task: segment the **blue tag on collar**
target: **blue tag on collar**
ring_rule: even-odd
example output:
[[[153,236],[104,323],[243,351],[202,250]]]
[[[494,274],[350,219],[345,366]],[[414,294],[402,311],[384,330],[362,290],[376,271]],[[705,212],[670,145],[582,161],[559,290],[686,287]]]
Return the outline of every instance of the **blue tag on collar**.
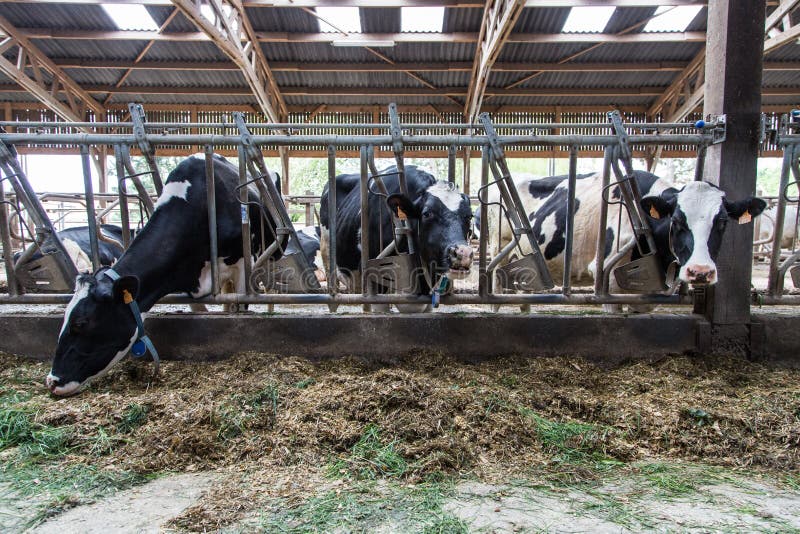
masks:
[[[147,350],[145,342],[140,339],[135,342],[131,348],[131,353],[136,357],[140,357],[146,354],[146,350]]]

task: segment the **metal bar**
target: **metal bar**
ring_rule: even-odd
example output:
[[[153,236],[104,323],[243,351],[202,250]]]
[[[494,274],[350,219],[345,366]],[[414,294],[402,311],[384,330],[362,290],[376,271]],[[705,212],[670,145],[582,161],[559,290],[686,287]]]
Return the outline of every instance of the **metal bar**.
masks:
[[[154,205],[150,196],[150,195],[141,180],[139,174],[133,166],[131,159],[129,148],[127,145],[121,145],[120,152],[124,166],[127,172],[125,179],[130,179],[137,191],[137,195],[140,201],[141,201],[148,216],[151,216],[154,210]]]
[[[780,261],[781,253],[781,243],[783,235],[783,223],[785,218],[787,201],[784,193],[789,183],[792,161],[798,146],[793,145],[785,147],[778,191],[778,197],[773,235],[772,248],[769,267],[768,282],[768,287],[767,291],[768,295],[775,297],[781,294],[783,290],[783,277],[779,276]]]
[[[98,238],[98,230],[95,212],[94,195],[91,173],[91,165],[89,151],[89,147],[85,145],[81,145],[81,156],[86,198],[86,206],[87,220],[89,231],[91,259],[94,272],[100,267],[100,262]]]
[[[594,290],[597,295],[608,295],[608,287],[603,283],[606,279],[605,274],[605,254],[607,234],[608,203],[601,199],[598,234],[596,252],[595,265]],[[606,147],[604,154],[602,177],[601,191],[605,191],[610,182],[611,163],[613,148]]]
[[[247,182],[248,181],[246,147],[242,144],[238,144],[239,171],[240,201],[241,207],[242,247],[244,266],[246,294],[250,295],[254,294],[251,282],[253,257],[252,253],[250,223],[249,208],[248,204],[249,200]]]
[[[487,253],[488,231],[488,207],[484,202],[480,202],[480,221],[479,254],[478,289],[479,296],[486,297],[492,290],[492,280],[487,274]],[[479,191],[488,194],[489,159],[491,155],[489,146],[483,146],[481,154],[481,185]],[[502,215],[498,220],[502,219]]]
[[[3,248],[3,255],[8,289],[10,296],[15,296],[19,294],[19,289],[14,268],[13,251],[11,240],[8,212],[8,208],[5,195],[3,180],[0,178],[0,238]]]
[[[276,130],[319,130],[348,128],[373,130],[378,129],[385,130],[392,127],[384,123],[307,123],[244,123],[249,128]],[[84,128],[133,129],[134,124],[130,122],[100,122],[0,121],[0,126],[19,128]],[[594,129],[608,125],[604,123],[495,123],[495,128],[510,130],[544,130],[564,128],[577,129]],[[144,124],[144,130],[157,130],[161,132],[167,129],[216,128],[227,130],[236,129],[235,125],[228,123],[200,122],[151,122]],[[440,128],[467,130],[482,129],[482,124],[454,123],[431,124],[427,123],[410,123],[402,125],[404,130],[420,130]],[[628,124],[630,128],[638,130],[662,130],[684,128],[694,131],[698,130],[694,123],[667,122],[663,123],[642,123]],[[714,125],[705,125],[702,129],[712,130]]]
[[[337,211],[336,206],[337,201],[336,188],[336,169],[335,165],[336,151],[335,146],[332,145],[328,147],[328,203],[329,233],[330,237],[329,242],[329,258],[328,289],[331,296],[337,295],[338,275],[338,270],[336,260]]]
[[[123,161],[121,145],[116,144],[114,147],[115,161],[117,174],[120,216],[122,231],[123,246],[126,250],[129,247],[131,239],[131,233],[128,201],[125,183],[125,169]]]
[[[205,146],[205,163],[206,193],[208,220],[209,246],[209,261],[211,269],[212,285],[212,295],[219,294],[220,287],[218,257],[218,243],[215,175],[213,159],[213,148],[210,144]]]
[[[385,135],[344,135],[327,134],[323,135],[261,135],[251,137],[255,146],[318,146],[323,145],[346,146],[392,146],[393,137]],[[55,144],[88,144],[92,145],[115,144],[133,145],[137,140],[130,134],[67,134],[5,133],[0,135],[0,140],[14,144],[50,145]],[[513,135],[497,136],[498,142],[505,146],[562,146],[566,145],[591,146],[597,145],[608,146],[618,144],[618,138],[610,135]],[[157,135],[148,133],[147,140],[156,146],[195,145],[237,145],[241,137],[234,135],[196,134]],[[478,147],[489,143],[486,135],[402,135],[400,139],[404,146],[448,145],[473,146]],[[629,142],[633,145],[698,145],[712,142],[711,134],[667,134],[663,135],[629,135]],[[789,143],[782,139],[776,144],[783,146]]]
[[[285,294],[275,293],[246,295],[229,293],[225,293],[212,297],[207,297],[196,299],[176,294],[166,296],[159,300],[160,304],[328,304],[335,303],[345,305],[380,304],[430,304],[430,297],[404,294],[382,294],[367,296],[356,294],[342,294],[332,295],[315,293],[307,294]],[[691,304],[691,299],[684,295],[647,295],[625,294],[598,296],[591,294],[581,294],[565,295],[559,293],[549,294],[509,294],[497,295],[491,294],[485,297],[475,294],[457,293],[441,297],[442,304],[451,305],[497,304],[506,305],[543,304],[585,305],[608,304],[633,304],[686,305]],[[30,294],[13,297],[0,295],[0,304],[66,304],[73,298],[72,294]]]
[[[577,178],[577,147],[571,146],[569,154],[569,164],[568,187],[566,224],[565,232],[566,238],[564,256],[564,267],[562,287],[562,291],[565,295],[569,295],[571,290],[572,255],[574,239],[574,228],[575,202]]]
[[[704,169],[707,150],[707,145],[698,145],[697,152],[697,159],[696,163],[694,181],[702,181]]]
[[[361,146],[360,149],[360,213],[360,235],[361,255],[360,262],[362,295],[366,296],[370,294],[367,266],[370,254],[369,243],[369,199],[368,182],[369,176],[367,158],[367,146]],[[366,303],[363,308],[363,312],[368,312],[372,309]]]
[[[456,146],[450,145],[448,148],[448,183],[455,185],[456,181],[455,179],[456,173]]]

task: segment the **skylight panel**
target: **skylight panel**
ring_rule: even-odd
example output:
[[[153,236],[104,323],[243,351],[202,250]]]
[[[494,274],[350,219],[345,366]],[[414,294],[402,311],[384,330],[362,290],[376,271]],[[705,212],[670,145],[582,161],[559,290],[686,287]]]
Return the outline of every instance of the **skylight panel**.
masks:
[[[403,7],[401,10],[401,32],[431,32],[438,33],[442,32],[444,19],[444,7]]]
[[[663,6],[658,8],[654,14],[656,16],[645,25],[642,32],[680,32],[685,31],[688,26],[704,6],[683,6],[675,7]]]
[[[315,10],[319,18],[318,17],[320,31],[326,33],[343,31],[347,33],[361,33],[361,26],[359,8],[355,7],[316,7]]]
[[[120,30],[158,30],[158,26],[144,6],[140,4],[102,4],[102,7]]]
[[[563,33],[598,33],[603,31],[614,12],[616,8],[613,6],[593,6],[591,7],[574,7],[571,9],[567,19],[562,29]]]

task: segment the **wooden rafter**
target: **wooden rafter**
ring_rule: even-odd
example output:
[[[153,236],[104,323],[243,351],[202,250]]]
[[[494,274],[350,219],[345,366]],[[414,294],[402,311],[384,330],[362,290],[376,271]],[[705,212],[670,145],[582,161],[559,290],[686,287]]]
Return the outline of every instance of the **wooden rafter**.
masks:
[[[281,122],[286,115],[286,105],[260,46],[240,0],[173,0],[174,5],[227,55],[240,69],[264,116],[272,122]],[[201,6],[209,6],[214,14],[214,20],[209,20],[201,11]]]
[[[93,97],[75,82],[13,26],[8,20],[0,15],[0,30],[5,36],[0,43],[0,49],[6,53],[16,48],[17,62],[13,62],[0,55],[0,70],[66,121],[80,122],[86,120],[86,111],[91,110],[97,118],[102,117],[104,109]]]
[[[496,61],[503,46],[507,42],[513,28],[522,11],[524,4],[524,0],[488,0],[483,13],[482,22],[474,59],[464,112],[465,119],[472,121],[476,120],[484,96],[492,66]]]
[[[477,43],[481,34],[475,32],[423,33],[404,32],[398,33],[361,33],[343,37],[336,33],[311,32],[307,33],[291,32],[253,32],[253,41],[266,42],[299,43],[343,43],[353,46],[362,46],[368,42],[421,43]],[[505,40],[510,43],[646,43],[671,42],[704,42],[707,34],[701,30],[692,32],[661,32],[620,35],[604,33],[511,33]],[[210,36],[203,32],[166,32],[160,34],[156,31],[122,30],[83,30],[43,28],[25,28],[20,30],[29,38],[42,39],[84,40],[125,40],[129,41],[144,40],[189,42],[210,40]],[[178,0],[191,4],[189,0]]]

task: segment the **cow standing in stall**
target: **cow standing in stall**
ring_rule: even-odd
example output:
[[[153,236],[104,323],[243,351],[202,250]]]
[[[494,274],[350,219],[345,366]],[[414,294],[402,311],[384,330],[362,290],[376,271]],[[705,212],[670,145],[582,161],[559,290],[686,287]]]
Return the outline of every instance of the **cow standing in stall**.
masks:
[[[103,267],[93,274],[80,275],[77,280],[75,294],[66,309],[51,372],[46,379],[46,385],[55,395],[69,395],[77,393],[97,377],[101,376],[126,355],[140,335],[130,302],[137,302],[141,311],[146,312],[162,297],[170,293],[186,293],[196,298],[209,295],[212,287],[204,158],[193,156],[180,163],[170,174],[148,222],[111,270]],[[215,177],[218,241],[218,258],[213,259],[219,267],[220,285],[243,293],[245,289],[241,226],[241,206],[237,189],[239,182],[238,168],[220,156],[215,156],[213,162]],[[260,224],[251,224],[252,251],[255,255],[261,245]],[[257,222],[261,216],[257,206],[249,205],[250,218]],[[258,196],[254,189],[248,189],[250,202],[258,202]],[[265,238],[268,246],[274,239],[268,232]]]
[[[732,219],[742,224],[748,223],[765,209],[766,204],[761,198],[751,197],[738,201],[729,201],[722,190],[708,182],[696,181],[679,188],[670,182],[648,172],[635,171],[634,176],[642,196],[642,205],[655,240],[658,260],[664,275],[673,263],[678,267],[678,280],[692,284],[715,284],[718,280],[715,262],[726,225]],[[563,279],[563,256],[566,240],[568,176],[554,176],[542,178],[529,178],[515,183],[554,281]],[[600,208],[602,200],[602,173],[578,175],[576,183],[575,222],[571,277],[576,284],[588,275],[595,276],[597,233],[600,223]],[[632,239],[633,234],[625,208],[619,203],[609,205],[606,232],[606,249],[601,253],[605,259]],[[488,220],[489,232],[489,251],[495,254],[511,240],[511,232],[507,223],[500,221],[501,215],[498,207],[490,207]],[[614,185],[610,191],[611,201],[620,202],[620,188]],[[622,261],[630,261],[640,257],[635,247]],[[619,291],[612,277],[612,292]],[[619,306],[606,306],[609,311],[617,310]],[[523,239],[522,252],[529,252]]]
[[[402,214],[410,223],[415,246],[433,284],[444,274],[450,279],[461,278],[469,273],[473,258],[473,250],[469,243],[471,216],[469,198],[445,181],[439,181],[422,169],[410,165],[405,167],[405,176],[408,190],[407,195],[401,195],[396,167],[391,167],[380,172],[388,193],[388,198],[375,194],[369,194],[369,257],[374,258],[395,239],[390,210],[397,216]],[[336,177],[337,201],[336,261],[339,271],[338,275],[348,287],[356,287],[351,275],[360,269],[361,254],[360,193],[358,174],[345,174]],[[328,260],[329,223],[328,212],[328,186],[322,192],[320,208],[321,236],[321,249],[324,263]],[[432,289],[426,280],[420,289],[420,294],[427,294]],[[401,241],[398,252],[407,252],[406,244]]]

